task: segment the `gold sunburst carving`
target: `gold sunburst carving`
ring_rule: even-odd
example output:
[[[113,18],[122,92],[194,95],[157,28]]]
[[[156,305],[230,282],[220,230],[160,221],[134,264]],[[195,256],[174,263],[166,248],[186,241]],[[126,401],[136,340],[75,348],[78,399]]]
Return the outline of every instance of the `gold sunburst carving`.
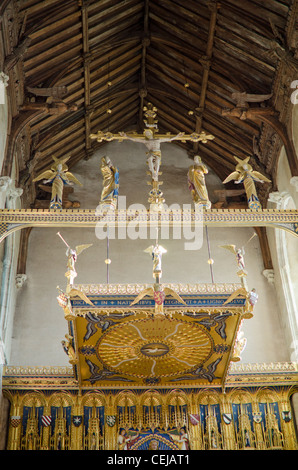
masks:
[[[106,368],[117,373],[139,378],[152,377],[167,377],[183,373],[191,370],[202,364],[209,358],[213,351],[213,341],[210,335],[198,325],[177,319],[157,318],[153,319],[143,319],[120,325],[108,330],[99,340],[96,346],[97,356],[99,360]]]

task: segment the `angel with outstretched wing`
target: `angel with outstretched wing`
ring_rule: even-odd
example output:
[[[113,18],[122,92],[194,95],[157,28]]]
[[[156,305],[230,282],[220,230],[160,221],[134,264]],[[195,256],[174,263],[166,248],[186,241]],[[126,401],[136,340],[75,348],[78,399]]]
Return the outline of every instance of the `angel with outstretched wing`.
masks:
[[[92,306],[94,306],[94,305],[86,295],[80,290],[75,288],[71,288],[68,294],[70,298],[79,297],[86,303]]]
[[[236,247],[236,246],[231,244],[229,245],[221,245],[221,247],[228,250],[234,254],[235,255],[238,266],[241,270],[243,270],[245,269],[244,256],[245,252],[243,247],[242,249]]]
[[[239,296],[244,296],[246,299],[247,295],[247,290],[243,287],[239,287],[241,288],[236,289],[228,298],[224,303],[223,305],[230,303]]]
[[[75,268],[75,264],[77,260],[78,255],[79,255],[86,249],[93,245],[91,244],[87,244],[77,245],[73,250],[59,232],[56,233],[67,247],[66,253],[67,259],[67,266],[68,270],[65,275],[69,280],[67,288],[67,294],[71,297],[79,296],[83,300],[88,304],[93,305],[91,301],[87,297],[84,293],[77,289],[73,288],[74,279],[77,275]]]
[[[174,379],[170,380],[173,382],[188,380],[201,379],[207,379],[210,383],[215,379],[219,377],[215,377],[216,368],[221,361],[223,357],[220,357],[206,367],[208,368],[204,368],[203,365],[198,366],[195,370],[190,372],[190,375],[181,376],[181,377]]]
[[[109,316],[105,315],[99,315],[89,312],[85,316],[85,318],[88,322],[86,329],[86,333],[84,337],[83,342],[89,340],[98,330],[99,327],[103,333],[110,327],[118,323],[118,321],[125,316],[129,316],[133,314],[129,312],[127,313],[110,313]]]
[[[239,159],[238,157],[234,156],[235,160],[238,162],[235,169],[236,171],[232,172],[223,182],[223,185],[233,180],[235,181],[235,184],[243,183],[246,193],[249,208],[257,210],[262,208],[258,198],[255,185],[255,182],[264,183],[270,183],[270,180],[259,172],[254,170],[253,170],[252,166],[248,163],[250,158],[249,156],[243,160]]]
[[[130,306],[134,305],[147,296],[152,297],[153,297],[156,302],[157,296],[154,294],[160,293],[162,294],[164,298],[168,296],[172,296],[174,298],[180,303],[186,305],[185,301],[181,298],[179,294],[172,289],[168,287],[164,287],[163,289],[159,283],[158,288],[159,289],[154,289],[154,287],[149,287],[142,290],[130,305]]]
[[[63,191],[64,185],[72,186],[73,184],[82,185],[74,175],[70,172],[68,170],[66,163],[70,157],[70,156],[59,159],[53,156],[54,163],[50,169],[43,172],[33,179],[33,182],[39,181],[43,179],[45,180],[44,183],[52,183],[52,189],[50,205],[50,209],[62,209],[62,203]]]
[[[69,245],[66,252],[66,255],[68,259],[67,263],[67,267],[71,270],[75,270],[75,263],[77,260],[78,255],[82,253],[82,251],[83,251],[93,245],[91,244],[82,244],[84,245],[79,245],[74,248],[76,249],[72,249]]]
[[[90,381],[92,384],[98,381],[103,380],[109,380],[122,381],[131,382],[133,381],[125,377],[120,376],[117,372],[114,372],[109,370],[105,367],[102,369],[99,368],[99,366],[88,359],[86,359],[86,364],[88,365],[90,373],[90,377],[87,379],[83,379],[86,381]]]
[[[167,252],[167,250],[157,243],[153,246],[153,244],[143,251],[149,253],[152,255],[153,265],[153,278],[155,274],[161,273],[161,267],[162,255]]]

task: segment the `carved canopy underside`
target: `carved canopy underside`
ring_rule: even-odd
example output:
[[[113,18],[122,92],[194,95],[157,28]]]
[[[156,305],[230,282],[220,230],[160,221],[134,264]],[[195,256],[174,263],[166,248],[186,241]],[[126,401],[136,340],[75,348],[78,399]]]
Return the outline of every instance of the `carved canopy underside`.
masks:
[[[141,387],[154,385],[159,387],[190,386],[223,386],[229,365],[234,356],[234,346],[240,325],[245,319],[253,316],[248,310],[245,295],[241,294],[226,304],[229,298],[228,285],[200,286],[204,292],[199,292],[200,287],[179,285],[179,291],[186,305],[179,304],[179,300],[168,296],[165,300],[163,313],[157,314],[154,309],[154,299],[148,294],[131,307],[131,303],[140,289],[132,285],[108,286],[109,294],[103,293],[107,286],[82,285],[75,287],[86,293],[91,306],[80,298],[71,300],[72,312],[67,308],[64,312],[69,326],[73,349],[69,356],[75,368],[75,374],[81,388],[86,389],[96,387]],[[110,295],[113,288],[116,293]]]

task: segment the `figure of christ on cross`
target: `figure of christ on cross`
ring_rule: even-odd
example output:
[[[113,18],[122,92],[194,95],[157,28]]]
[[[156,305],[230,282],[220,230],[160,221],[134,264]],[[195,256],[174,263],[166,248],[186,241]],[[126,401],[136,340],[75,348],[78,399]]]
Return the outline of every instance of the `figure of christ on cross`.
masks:
[[[212,140],[215,136],[206,134],[205,132],[188,134],[181,132],[176,135],[171,135],[170,133],[164,134],[157,134],[153,132],[153,130],[146,128],[142,135],[135,132],[128,134],[122,132],[115,134],[108,132],[105,133],[98,130],[97,134],[91,134],[90,139],[97,139],[98,143],[104,140],[109,141],[116,140],[120,141],[127,140],[131,140],[135,142],[143,143],[148,149],[148,155],[147,160],[153,181],[158,181],[158,174],[161,162],[161,155],[160,144],[164,142],[170,142],[176,140],[183,142],[189,141],[206,143],[208,140]]]

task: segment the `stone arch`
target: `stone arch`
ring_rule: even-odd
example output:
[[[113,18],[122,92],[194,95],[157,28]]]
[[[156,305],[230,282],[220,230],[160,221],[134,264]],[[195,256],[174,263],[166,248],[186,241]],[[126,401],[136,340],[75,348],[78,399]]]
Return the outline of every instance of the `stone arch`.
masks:
[[[295,286],[298,281],[298,246],[296,237],[284,230],[276,229],[275,234],[276,254],[279,272],[287,313],[286,321],[289,332],[290,359],[293,361],[298,361],[298,292]],[[296,210],[296,204],[291,194],[287,191],[281,191],[283,192],[271,193],[270,200],[276,203],[276,209],[281,210]]]

